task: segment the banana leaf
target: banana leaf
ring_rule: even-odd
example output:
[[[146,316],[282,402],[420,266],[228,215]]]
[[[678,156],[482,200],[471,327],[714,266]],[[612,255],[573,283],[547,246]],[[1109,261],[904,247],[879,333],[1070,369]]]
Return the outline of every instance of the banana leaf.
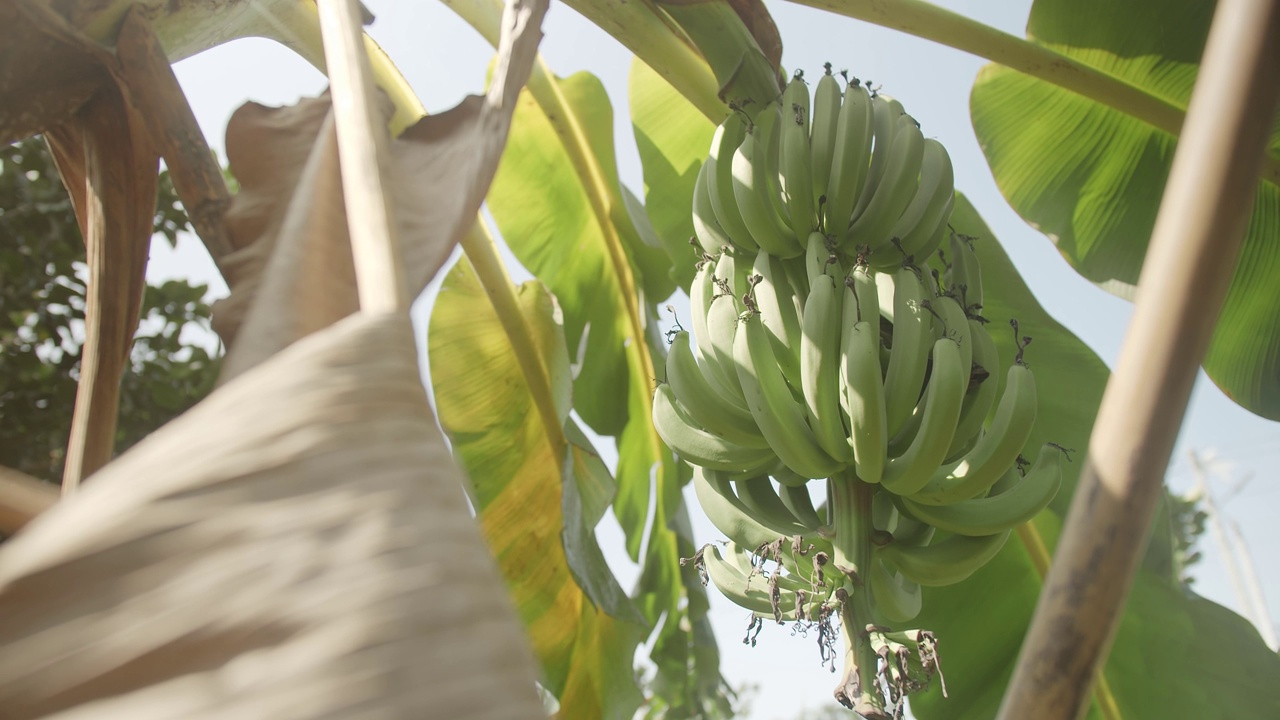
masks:
[[[1047,235],[1077,272],[1119,296],[1132,297],[1176,146],[1176,135],[1135,118],[1132,108],[1108,105],[999,65],[989,65],[980,73],[970,96],[974,129],[1002,193],[1024,219]],[[1036,0],[1027,25],[1028,39],[1145,92],[1151,102],[1170,106],[1176,114],[1186,110],[1215,5],[1194,0],[1124,2]],[[1256,191],[1255,206],[1234,278],[1204,363],[1207,374],[1234,402],[1263,417],[1280,420],[1280,299],[1274,283],[1280,267],[1280,127],[1271,134],[1269,164]]]

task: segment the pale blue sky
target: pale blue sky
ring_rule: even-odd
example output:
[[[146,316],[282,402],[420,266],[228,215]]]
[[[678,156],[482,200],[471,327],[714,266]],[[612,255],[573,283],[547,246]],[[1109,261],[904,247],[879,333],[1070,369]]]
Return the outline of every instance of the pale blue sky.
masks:
[[[785,46],[783,65],[816,74],[827,60],[863,78],[870,78],[903,103],[926,131],[946,144],[956,167],[957,185],[979,209],[1045,307],[1111,365],[1117,356],[1131,307],[1079,278],[1063,261],[1049,241],[1026,225],[999,195],[971,131],[967,94],[983,60],[896,32],[787,3],[769,2]],[[1180,492],[1193,485],[1186,452],[1214,453],[1231,465],[1216,488],[1223,509],[1251,546],[1272,615],[1280,617],[1280,568],[1267,558],[1280,549],[1280,529],[1270,510],[1280,498],[1272,465],[1280,452],[1280,426],[1253,416],[1226,400],[1202,373],[1171,466],[1168,483]],[[446,110],[467,94],[481,92],[492,49],[479,35],[441,3],[365,0],[378,19],[369,30],[398,65],[430,111]],[[220,151],[227,117],[245,100],[279,105],[325,88],[324,77],[288,51],[264,39],[234,42],[177,64],[177,73],[211,144]],[[813,640],[792,636],[783,628],[767,627],[754,651],[740,645],[744,613],[712,592],[714,620],[724,657],[722,670],[734,685],[759,684],[750,718],[787,720],[803,708],[829,704],[836,678],[820,667]],[[552,71],[564,76],[584,69],[601,77],[613,100],[619,172],[623,181],[640,195],[643,184],[627,109],[629,51],[566,6],[555,3],[547,17],[542,52]],[[1021,35],[1031,0],[968,0],[937,3],[1009,32]],[[198,243],[187,241],[176,255],[157,243],[153,256],[152,275],[187,275],[208,283],[215,273]],[[1200,593],[1240,611],[1211,536],[1201,544],[1206,558],[1195,570]],[[637,575],[621,550],[621,534],[609,516],[599,529],[600,542],[626,588]],[[699,544],[719,537],[689,496]],[[435,287],[414,308],[423,329]],[[1237,494],[1230,486],[1251,472],[1253,479]],[[517,280],[528,275],[513,267]],[[219,296],[226,287],[215,281]]]

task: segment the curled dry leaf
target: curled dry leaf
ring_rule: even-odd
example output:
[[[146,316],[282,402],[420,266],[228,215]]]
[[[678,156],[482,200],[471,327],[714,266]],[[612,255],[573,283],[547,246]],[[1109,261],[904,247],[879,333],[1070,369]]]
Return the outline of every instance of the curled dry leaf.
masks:
[[[351,317],[292,346],[219,390],[103,470],[80,494],[48,511],[0,549],[0,713],[6,718],[347,718],[351,717],[526,718],[541,716],[531,656],[463,492],[461,479],[435,424],[421,384],[411,324],[406,314]]]
[[[214,326],[230,347],[222,378],[228,380],[298,339],[356,311],[358,306],[329,100],[322,97],[277,110],[250,103],[240,108],[229,122],[226,141],[229,164],[242,187],[227,212],[226,219],[234,252],[223,260],[231,295],[215,307]],[[424,118],[392,142],[390,177],[407,290],[412,297],[420,294],[475,219],[500,159],[519,92],[529,75],[538,44],[546,0],[508,4],[493,82],[485,96],[471,96],[449,111]]]

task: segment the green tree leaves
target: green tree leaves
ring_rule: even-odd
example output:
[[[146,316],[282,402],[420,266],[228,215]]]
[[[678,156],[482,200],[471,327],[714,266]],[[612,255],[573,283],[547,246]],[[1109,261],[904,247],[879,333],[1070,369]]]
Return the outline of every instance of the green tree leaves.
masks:
[[[1048,235],[1078,272],[1116,294],[1128,297],[1136,284],[1176,144],[1175,136],[1135,118],[1132,108],[1110,106],[998,65],[990,65],[980,75],[970,96],[973,125],[1000,189],[1013,207],[1030,223]],[[1213,10],[1212,4],[1191,1],[1111,3],[1093,0],[1087,3],[1037,0],[1026,30],[1031,40],[1144,91],[1156,102],[1186,109]],[[1254,413],[1280,420],[1280,307],[1271,288],[1280,269],[1280,127],[1272,135],[1270,169],[1256,191],[1256,204],[1237,270],[1203,367],[1229,397]]]

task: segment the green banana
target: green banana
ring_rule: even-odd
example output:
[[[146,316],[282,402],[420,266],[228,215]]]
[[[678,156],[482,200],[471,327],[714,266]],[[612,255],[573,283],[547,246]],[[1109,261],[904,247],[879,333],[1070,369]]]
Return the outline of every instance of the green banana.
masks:
[[[718,126],[713,136],[710,156],[706,162],[712,167],[709,171],[709,198],[717,220],[733,243],[744,250],[751,252],[759,249],[739,209],[733,186],[733,163],[736,150],[747,135],[748,121],[741,112],[733,112]]]
[[[943,461],[952,441],[969,375],[967,371],[961,368],[960,351],[958,345],[950,339],[940,338],[933,344],[933,367],[928,386],[920,429],[905,452],[888,462],[881,483],[884,488],[900,496],[908,496],[917,492],[929,482],[933,473]]]
[[[704,252],[711,255],[719,254],[722,248],[731,244],[728,234],[721,228],[712,208],[709,192],[711,182],[709,178],[710,164],[705,161],[696,176],[692,208],[692,221],[697,242]]]
[[[893,236],[891,230],[917,194],[924,152],[924,139],[919,128],[910,116],[904,115],[898,119],[884,174],[872,197],[860,214],[855,214],[855,219],[849,230],[849,241],[856,245],[867,244],[873,254],[888,246]],[[900,254],[896,248],[889,248],[889,253],[895,256]]]
[[[694,466],[692,482],[698,501],[711,523],[731,541],[742,547],[755,548],[787,536],[788,527],[775,527],[765,524],[761,519],[754,516],[733,491],[730,481],[725,473]]]
[[[744,313],[734,339],[733,356],[746,401],[761,430],[780,460],[797,474],[810,478],[826,478],[842,469],[842,464],[825,454],[806,421],[804,406],[795,401],[773,354],[768,335],[758,314]]]
[[[815,86],[810,133],[812,184],[812,191],[815,198],[823,198],[827,193],[834,153],[837,127],[841,106],[841,94],[840,85],[831,73],[831,63],[826,63],[825,73]]]
[[[968,321],[970,338],[973,348],[973,369],[953,441],[947,456],[948,462],[970,452],[982,434],[984,424],[998,393],[998,380],[992,375],[1000,367],[998,350],[992,338],[980,321],[970,317]]]
[[[795,294],[783,268],[783,261],[762,249],[757,253],[751,274],[759,278],[753,292],[755,308],[759,313],[770,339],[774,355],[788,382],[797,389],[801,384],[802,322],[793,299]]]
[[[721,397],[730,398],[731,402],[740,403],[745,410],[745,401],[740,398],[740,389],[736,381],[736,371],[731,379],[722,368],[711,344],[711,336],[708,324],[708,317],[712,303],[720,293],[720,289],[717,285],[715,271],[718,262],[707,256],[699,264],[690,288],[691,323],[695,342],[694,346],[695,356],[702,375]]]
[[[919,400],[926,372],[934,317],[921,305],[925,298],[925,289],[918,269],[912,266],[901,266],[893,277],[893,326],[891,352],[884,382],[884,392],[887,411],[887,436],[894,438],[903,428]]]
[[[727,396],[734,397],[742,394],[733,358],[733,342],[741,306],[736,293],[737,279],[737,265],[733,252],[722,252],[716,264],[715,276],[717,288],[706,313],[706,322],[711,356],[714,360],[710,367],[718,376],[721,385],[728,390]]]
[[[846,279],[846,285],[851,287],[856,297],[855,302],[856,315],[851,316],[858,321],[868,321],[879,333],[880,317],[880,299],[876,273],[864,264],[856,264]],[[846,313],[846,318],[852,317]]]
[[[983,304],[983,295],[980,263],[972,246],[973,238],[952,232],[950,236],[951,258],[952,265],[961,269],[957,276],[957,283],[960,287],[958,293],[962,298],[966,311],[973,312],[980,310]]]
[[[873,140],[870,162],[861,192],[851,214],[851,221],[861,215],[872,199],[884,177],[899,118],[906,114],[900,102],[885,95],[875,94],[871,99],[873,118],[872,136]]]
[[[843,312],[845,316],[841,340],[841,386],[849,419],[849,444],[852,449],[856,475],[864,482],[875,484],[881,481],[887,460],[888,440],[886,432],[887,420],[880,360],[879,311],[861,316],[875,319],[852,319],[869,308],[860,307],[856,287],[860,282],[854,278],[849,278],[850,287],[843,292]],[[862,268],[854,268],[855,276],[862,273]]]
[[[1014,364],[1008,370],[1004,391],[992,423],[973,448],[952,472],[935,478],[911,498],[914,502],[931,505],[946,505],[983,495],[1014,463],[1030,437],[1038,406],[1034,376],[1026,365]]]
[[[969,320],[957,296],[943,295],[929,300],[929,307],[940,322],[935,323],[937,337],[945,336],[955,341],[959,347],[961,355],[961,367],[964,368],[967,388],[973,360],[973,345]]]
[[[827,200],[823,208],[823,227],[825,232],[833,236],[838,243],[842,243],[852,222],[853,211],[862,192],[871,161],[874,120],[871,97],[865,88],[855,82],[848,85],[838,119],[827,191]]]
[[[803,251],[802,241],[815,229],[816,209],[813,188],[811,151],[809,137],[809,96],[802,72],[797,72],[782,95],[782,119],[780,134],[779,179],[790,228],[799,248]]]
[[[732,156],[731,186],[743,221],[752,238],[759,247],[778,257],[794,257],[798,243],[791,236],[791,228],[776,206],[777,191],[775,178],[769,171],[770,142],[775,142],[781,115],[776,103],[772,103],[757,115],[756,122]]]
[[[826,525],[826,520],[814,507],[807,485],[786,485],[780,484],[780,491],[779,496],[781,501],[810,533],[816,533],[820,527]]]
[[[741,479],[734,482],[737,496],[754,517],[760,518],[773,527],[787,529],[786,536],[806,535],[817,530],[816,526],[810,527],[794,514],[782,501],[767,475],[759,475],[754,477]]]
[[[699,367],[692,351],[689,333],[682,331],[674,334],[667,355],[665,365],[667,382],[671,387],[677,400],[685,407],[699,426],[730,441],[746,447],[767,447],[767,443],[760,434],[754,420],[742,399],[723,394],[710,384]]]
[[[1062,474],[1060,463],[1062,452],[1058,446],[1048,443],[1041,448],[1037,461],[1021,481],[1000,493],[941,506],[931,506],[915,502],[909,498],[899,498],[902,508],[920,521],[928,523],[942,530],[966,536],[979,536],[995,534],[1029,521],[1051,502],[1061,485]]]
[[[990,561],[1002,549],[1011,532],[1007,530],[993,535],[975,537],[952,535],[924,546],[906,544],[895,541],[876,551],[892,564],[906,577],[922,586],[937,587],[956,584],[966,579]]]
[[[692,464],[711,469],[727,471],[742,471],[768,469],[776,460],[773,451],[767,447],[763,448],[744,447],[713,434],[698,426],[687,410],[675,397],[669,384],[660,384],[655,392],[652,412],[655,429],[666,444],[682,459]]]
[[[716,544],[709,544],[701,550],[702,563],[711,582],[730,601],[743,608],[762,615],[772,615],[774,607],[785,607],[779,598],[775,600],[772,596],[766,579],[745,575],[731,562],[725,559]],[[741,552],[731,544],[725,552]]]
[[[801,385],[810,423],[819,444],[826,453],[839,462],[847,464],[852,455],[839,403],[841,358],[842,296],[831,276],[821,275],[814,279],[805,303],[801,340]]]
[[[834,250],[834,246],[822,232],[814,231],[808,235],[806,242],[805,269],[810,287],[818,275],[827,275],[833,277],[839,277],[842,273],[840,269],[839,260]]]
[[[928,255],[921,253],[940,225],[945,225],[949,220],[954,200],[954,170],[949,156],[943,145],[934,138],[924,139],[919,184],[919,188],[910,203],[889,231],[890,238],[896,238],[908,261],[923,263],[928,260]],[[883,253],[884,257],[893,257],[887,253]]]
[[[922,594],[920,585],[899,573],[896,568],[889,565],[884,558],[873,554],[870,571],[869,586],[873,611],[893,625],[908,622],[918,615],[922,606]]]

